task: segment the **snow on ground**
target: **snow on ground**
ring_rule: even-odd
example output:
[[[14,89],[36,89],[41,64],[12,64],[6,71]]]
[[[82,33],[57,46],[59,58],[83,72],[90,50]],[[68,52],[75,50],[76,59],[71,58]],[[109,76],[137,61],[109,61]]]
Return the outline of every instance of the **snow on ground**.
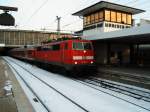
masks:
[[[47,112],[47,111],[44,106],[40,103],[34,101],[33,99],[36,98],[37,100],[37,98],[30,90],[22,80],[17,74],[14,69],[10,66],[10,67],[15,75],[20,84],[23,89],[29,100],[36,112]]]
[[[62,108],[64,112],[83,112],[83,110],[78,107],[77,107],[65,98],[53,90],[37,79],[29,74],[28,72],[24,71],[24,69],[23,69],[12,62],[9,62],[17,71],[26,82],[33,90],[38,96],[50,111],[58,112],[62,112]],[[37,110],[40,111],[44,111],[41,109]],[[7,61],[9,61],[8,59]]]
[[[30,71],[35,75],[41,79],[45,81],[50,85],[70,98],[77,103],[81,105],[89,111],[92,112],[149,112],[150,110],[150,103],[138,100],[131,97],[114,92],[111,91],[103,88],[98,88],[101,89],[101,92],[87,86],[78,82],[72,80],[63,76],[62,76],[45,71],[38,68],[17,60],[8,57],[4,59],[11,59],[13,60]],[[54,112],[62,111],[66,112],[70,112],[74,111],[79,112],[78,108],[73,109],[73,105],[72,107],[68,106],[71,105],[71,104],[63,99],[63,98],[53,91],[41,84],[35,79],[31,76],[27,75],[27,73],[21,73],[24,78],[34,89],[40,95],[39,97],[43,98],[43,101],[46,101],[51,110],[54,109]],[[145,108],[146,109],[144,109],[138,106],[141,106]],[[103,92],[111,93],[107,94]],[[115,95],[113,96],[109,95],[111,94]],[[121,99],[125,99],[127,101],[125,101]],[[48,90],[51,92],[46,92]]]

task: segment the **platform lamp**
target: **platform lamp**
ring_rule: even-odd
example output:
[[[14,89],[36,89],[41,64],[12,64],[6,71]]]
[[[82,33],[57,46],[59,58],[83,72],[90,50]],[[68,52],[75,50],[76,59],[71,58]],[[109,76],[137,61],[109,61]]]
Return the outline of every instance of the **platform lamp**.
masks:
[[[0,10],[3,10],[4,12],[0,14],[0,25],[7,26],[14,26],[15,25],[15,21],[14,17],[10,14],[7,12],[12,11],[18,11],[18,8],[14,7],[2,6],[0,6]]]

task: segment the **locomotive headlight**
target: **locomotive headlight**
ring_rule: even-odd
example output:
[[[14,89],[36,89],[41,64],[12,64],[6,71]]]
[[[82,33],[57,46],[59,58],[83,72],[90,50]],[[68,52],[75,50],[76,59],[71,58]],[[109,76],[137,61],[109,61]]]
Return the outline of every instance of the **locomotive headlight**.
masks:
[[[86,53],[86,50],[82,51],[85,53]]]
[[[77,64],[77,62],[75,62],[73,63]]]
[[[91,61],[91,65],[92,64],[95,62]]]

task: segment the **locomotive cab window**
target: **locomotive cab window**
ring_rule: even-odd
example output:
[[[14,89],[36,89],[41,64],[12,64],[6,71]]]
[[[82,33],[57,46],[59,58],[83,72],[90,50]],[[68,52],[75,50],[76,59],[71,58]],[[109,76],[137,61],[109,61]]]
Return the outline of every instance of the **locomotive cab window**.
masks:
[[[91,50],[92,48],[91,43],[85,42],[73,42],[73,49],[76,50]]]
[[[60,50],[60,44],[55,44],[57,45],[53,45],[53,50],[55,51]]]
[[[91,43],[83,43],[84,47],[84,50],[91,50],[92,48]]]
[[[83,47],[82,42],[73,42],[73,49],[76,50],[83,50]]]

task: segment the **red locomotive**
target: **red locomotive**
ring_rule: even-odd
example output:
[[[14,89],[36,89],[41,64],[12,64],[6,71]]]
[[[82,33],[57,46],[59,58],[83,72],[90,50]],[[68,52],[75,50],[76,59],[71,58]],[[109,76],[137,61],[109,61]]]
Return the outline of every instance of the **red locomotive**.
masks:
[[[73,39],[69,39],[71,40],[57,41],[42,44],[40,47],[28,48],[17,48],[10,51],[10,55],[17,58],[26,60],[34,62],[43,63],[54,66],[62,67],[66,69],[64,70],[71,71],[78,71],[91,70],[95,69],[93,48],[91,41],[87,40]]]

